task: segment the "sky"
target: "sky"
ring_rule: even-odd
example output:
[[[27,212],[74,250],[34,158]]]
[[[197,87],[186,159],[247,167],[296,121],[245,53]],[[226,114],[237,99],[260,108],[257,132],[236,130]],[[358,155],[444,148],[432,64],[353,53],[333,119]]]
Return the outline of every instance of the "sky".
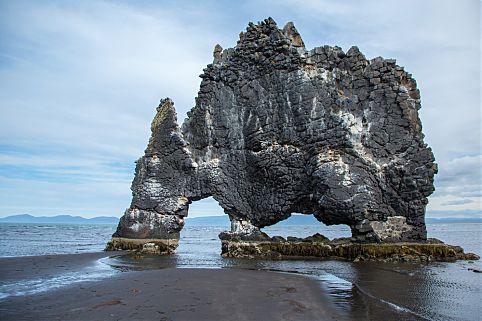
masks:
[[[20,213],[49,216],[63,214],[91,217],[103,215],[121,216],[131,201],[130,185],[134,175],[134,161],[143,154],[150,134],[150,125],[160,98],[169,97],[174,101],[180,123],[194,104],[203,67],[212,62],[212,51],[217,42],[224,48],[233,47],[249,21],[256,22],[272,16],[280,27],[293,20],[308,49],[324,45],[338,45],[346,51],[354,44],[370,59],[377,57],[393,58],[416,78],[422,101],[421,118],[426,141],[433,150],[440,170],[435,180],[436,191],[429,199],[426,217],[481,217],[481,81],[480,30],[481,2],[477,0],[367,0],[185,1],[16,1],[0,0],[0,217]],[[212,198],[191,204],[189,217],[223,214],[222,210]]]

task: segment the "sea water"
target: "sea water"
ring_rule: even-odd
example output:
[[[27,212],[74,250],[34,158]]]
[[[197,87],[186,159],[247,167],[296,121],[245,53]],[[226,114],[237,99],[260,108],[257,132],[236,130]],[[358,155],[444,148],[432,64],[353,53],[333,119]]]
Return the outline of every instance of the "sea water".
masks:
[[[0,257],[30,256],[52,254],[65,254],[95,252],[102,251],[116,229],[116,225],[106,224],[50,224],[20,223],[0,223]],[[182,231],[180,243],[177,253],[182,257],[187,259],[191,257],[202,260],[204,256],[219,255],[221,247],[218,235],[221,231],[229,230],[229,226],[196,226],[188,223]],[[428,236],[440,239],[449,244],[462,246],[466,252],[471,252],[481,255],[482,238],[481,233],[482,223],[437,223],[427,225]],[[338,237],[347,237],[351,235],[348,226],[344,225],[327,226],[321,224],[317,225],[286,225],[282,226],[276,225],[262,229],[270,235],[305,237],[319,232],[331,239]]]
[[[116,225],[104,224],[45,224],[23,223],[0,223],[0,257],[10,257],[55,254],[81,253],[102,251],[116,229]],[[199,226],[187,224],[181,233],[180,245],[177,252],[184,255],[194,254],[198,253],[197,258],[212,254],[218,254],[220,250],[220,242],[217,235],[222,231],[228,230],[229,226]],[[447,224],[437,223],[427,225],[428,236],[440,239],[449,244],[460,245],[468,252],[472,252],[481,255],[481,235],[482,223],[451,223]],[[350,231],[348,226],[344,225],[327,226],[321,225],[297,225],[273,226],[262,229],[271,236],[278,235],[285,237],[289,236],[304,237],[320,233],[331,239],[338,237],[350,237]]]
[[[102,251],[105,247],[106,242],[110,239],[111,235],[115,232],[116,226],[108,224],[46,224],[24,223],[0,223],[0,257],[33,256],[51,254],[60,254],[81,253]]]
[[[471,269],[482,269],[481,262],[432,263],[428,265],[391,263],[362,262],[358,263],[330,260],[285,260],[279,261],[236,259],[220,257],[220,242],[218,234],[229,226],[198,226],[187,224],[181,233],[180,244],[175,255],[164,257],[147,257],[140,261],[125,259],[118,259],[108,262],[111,266],[125,268],[237,268],[274,271],[303,274],[318,281],[335,305],[339,307],[340,313],[349,319],[364,320],[386,320],[387,315],[398,320],[480,320],[482,274],[474,273]],[[93,252],[101,251],[115,230],[116,225],[23,224],[0,223],[0,257]],[[481,255],[481,223],[456,223],[444,224],[438,223],[427,225],[429,237],[439,238],[447,243],[462,246],[466,251]],[[262,230],[271,235],[306,237],[318,232],[330,238],[350,236],[347,226],[327,226],[320,225],[297,225],[273,226]],[[0,284],[4,296],[36,293],[50,290],[77,280],[76,276],[68,274],[34,284],[37,280],[26,280],[21,282]],[[102,270],[96,262],[96,266],[88,268]],[[105,271],[101,275],[111,275]]]

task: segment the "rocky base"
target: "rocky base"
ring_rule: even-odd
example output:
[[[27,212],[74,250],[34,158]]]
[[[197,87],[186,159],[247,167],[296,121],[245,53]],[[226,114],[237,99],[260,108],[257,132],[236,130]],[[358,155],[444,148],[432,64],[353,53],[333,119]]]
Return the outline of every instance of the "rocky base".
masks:
[[[373,243],[355,243],[350,238],[330,240],[319,234],[302,239],[289,237],[288,240],[278,236],[261,240],[243,240],[240,236],[227,239],[225,234],[222,240],[222,255],[225,257],[248,258],[275,259],[318,258],[340,259],[354,261],[368,261],[403,262],[426,263],[434,261],[477,260],[481,258],[474,253],[465,253],[461,247],[448,245],[436,239],[430,239],[424,242]]]
[[[113,237],[106,245],[105,251],[110,251],[125,250],[138,252],[144,254],[149,254],[166,255],[173,254],[179,243],[179,240],[175,239],[134,239],[117,237]]]

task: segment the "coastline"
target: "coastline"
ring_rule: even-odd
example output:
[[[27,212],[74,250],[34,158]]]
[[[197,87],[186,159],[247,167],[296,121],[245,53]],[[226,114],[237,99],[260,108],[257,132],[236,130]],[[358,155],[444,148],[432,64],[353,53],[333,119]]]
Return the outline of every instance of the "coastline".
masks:
[[[345,262],[329,260],[288,260],[276,261],[235,259],[231,260],[220,258],[226,265],[187,264],[178,256],[146,256],[141,258],[121,252],[89,253],[0,258],[0,293],[7,289],[18,292],[8,297],[0,297],[0,319],[5,320],[249,320],[421,320],[444,319],[475,320],[473,315],[479,315],[480,274],[469,271],[471,267],[480,266],[480,262],[435,263],[426,265],[371,262]]]
[[[82,271],[89,267],[93,267],[101,259],[124,254],[126,252],[114,252],[95,252],[71,254],[56,254],[32,256],[4,257],[0,257],[0,282],[12,282],[20,280],[25,280],[39,278],[55,277],[63,273],[75,272]]]
[[[293,274],[241,269],[190,269],[166,268],[166,269],[119,272],[95,280],[75,282],[57,288],[28,295],[11,296],[1,300],[1,320],[199,320],[252,320],[261,318],[267,320],[343,320],[317,282],[307,277]],[[1,283],[37,278],[42,279],[76,271],[80,273],[100,259],[110,256],[112,252],[11,258],[0,258],[0,279]]]

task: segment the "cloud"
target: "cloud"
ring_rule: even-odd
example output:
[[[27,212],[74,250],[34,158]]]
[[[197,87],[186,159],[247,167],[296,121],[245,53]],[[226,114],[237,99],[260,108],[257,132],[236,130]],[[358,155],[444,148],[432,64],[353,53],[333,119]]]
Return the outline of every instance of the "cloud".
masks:
[[[473,200],[469,199],[460,199],[458,200],[448,201],[444,203],[443,204],[443,205],[448,206],[455,205],[459,205],[468,204],[473,202]]]
[[[427,213],[426,217],[433,218],[482,218],[482,212],[479,210],[450,210],[444,209],[446,210],[428,210]]]
[[[7,16],[7,25],[3,32],[13,34],[7,36],[6,56],[16,58],[0,71],[2,91],[2,119],[0,123],[3,129],[2,143],[21,140],[28,143],[34,140],[53,141],[58,144],[68,145],[73,141],[83,144],[87,150],[123,145],[129,147],[145,141],[154,109],[157,99],[169,95],[186,110],[192,107],[195,93],[200,81],[197,76],[204,65],[209,62],[211,48],[192,32],[190,25],[174,18],[175,14],[165,11],[157,11],[148,15],[139,10],[106,2],[90,2],[84,6],[54,4],[13,8],[12,16]],[[141,150],[137,148],[126,151],[131,156],[140,154]],[[30,22],[26,24],[15,23],[19,20]],[[207,36],[210,30],[200,28]],[[122,153],[124,149],[116,151]]]
[[[447,205],[452,209],[456,209],[461,211],[468,210],[477,210],[482,213],[481,201],[482,197],[482,175],[481,171],[482,165],[482,155],[472,156],[468,155],[462,157],[454,158],[444,163],[443,166],[439,166],[439,173],[436,177],[435,182],[436,190],[430,199],[429,209],[442,211],[447,209]]]
[[[0,120],[0,180],[5,189],[0,198],[0,214],[23,212],[48,215],[63,212],[89,215],[96,213],[120,216],[130,201],[130,184],[133,174],[133,162],[142,154],[150,132],[150,124],[159,97],[171,96],[180,107],[180,118],[192,107],[200,80],[198,76],[203,67],[211,61],[212,40],[205,40],[215,37],[212,26],[198,19],[196,25],[187,22],[186,16],[209,15],[200,7],[195,13],[180,14],[182,8],[146,8],[112,2],[100,2],[88,1],[81,3],[51,1],[41,4],[31,2],[2,2],[0,12],[0,88],[1,115]],[[111,193],[121,189],[124,196],[122,200]]]
[[[482,178],[481,167],[482,169],[482,155],[478,155],[476,156],[465,156],[448,160],[444,165],[440,167],[439,174],[436,179],[437,192],[434,194],[439,196],[457,193],[461,196],[469,196],[467,195],[481,196],[482,191],[481,190],[482,186],[481,182]]]
[[[80,215],[86,217],[117,214],[120,217],[119,213],[112,213],[112,204],[118,204],[120,210],[129,206],[130,193],[127,182],[120,182],[112,180],[103,180],[93,181],[83,180],[79,182],[39,180],[22,178],[14,178],[0,177],[0,192],[2,195],[2,211],[7,214],[33,213],[36,215],[48,215],[65,214]]]
[[[250,22],[273,16],[281,26],[288,21],[294,21],[309,48],[326,44],[342,46],[345,50],[357,44],[369,59],[379,55],[395,59],[416,77],[422,96],[421,116],[427,141],[434,151],[440,171],[436,178],[436,191],[430,199],[428,211],[442,211],[448,206],[455,211],[475,211],[480,208],[481,189],[480,166],[481,153],[480,134],[480,1],[388,1],[382,0],[358,1],[312,0],[246,1],[242,3],[209,1],[187,1],[165,2],[93,1],[72,2],[58,1],[0,1],[0,183],[2,187],[0,215],[22,212],[37,214],[73,213],[87,216],[96,213],[120,216],[130,200],[129,184],[133,176],[133,161],[143,154],[149,135],[149,126],[159,99],[168,96],[175,101],[180,123],[194,103],[200,81],[198,76],[212,59],[212,49],[217,42],[225,48],[234,46],[239,32]],[[203,214],[216,210],[214,203],[207,201]]]

